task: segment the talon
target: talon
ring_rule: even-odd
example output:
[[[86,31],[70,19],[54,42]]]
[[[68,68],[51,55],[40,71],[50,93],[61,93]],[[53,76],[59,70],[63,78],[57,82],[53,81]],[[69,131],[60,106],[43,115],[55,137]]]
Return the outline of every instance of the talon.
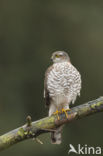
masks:
[[[70,109],[64,109],[63,107],[62,112],[64,112],[67,119],[68,119],[69,115],[68,115],[67,111],[70,111]]]
[[[57,115],[58,120],[60,120],[60,119],[59,115],[60,111],[56,110],[57,111],[52,114]]]

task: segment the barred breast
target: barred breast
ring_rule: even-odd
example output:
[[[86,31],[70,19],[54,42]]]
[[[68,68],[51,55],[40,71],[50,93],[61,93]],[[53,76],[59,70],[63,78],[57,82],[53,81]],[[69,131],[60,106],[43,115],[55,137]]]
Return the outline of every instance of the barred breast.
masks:
[[[80,95],[81,85],[81,76],[77,69],[70,63],[68,62],[64,62],[60,63],[54,63],[51,70],[50,71],[47,78],[47,88],[49,92],[49,96],[52,97],[54,97],[58,95],[62,95],[68,98],[69,102],[71,101],[73,103],[75,102],[77,95]]]

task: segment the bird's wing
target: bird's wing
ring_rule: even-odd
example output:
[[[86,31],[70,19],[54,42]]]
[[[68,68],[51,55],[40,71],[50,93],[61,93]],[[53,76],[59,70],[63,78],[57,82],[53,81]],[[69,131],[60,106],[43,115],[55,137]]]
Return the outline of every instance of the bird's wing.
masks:
[[[46,106],[49,106],[50,104],[51,99],[49,93],[49,91],[47,87],[47,82],[48,76],[53,67],[53,65],[49,67],[45,73],[44,86],[44,97],[46,102]]]

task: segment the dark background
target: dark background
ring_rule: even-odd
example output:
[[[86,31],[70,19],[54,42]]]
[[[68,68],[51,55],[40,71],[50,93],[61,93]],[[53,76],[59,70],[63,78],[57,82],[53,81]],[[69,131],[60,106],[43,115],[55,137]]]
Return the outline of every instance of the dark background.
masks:
[[[103,94],[103,86],[102,88],[103,80],[103,0],[53,0],[7,0],[1,0],[0,3],[0,133],[1,135],[24,124],[27,115],[31,115],[33,121],[47,116],[47,110],[45,109],[43,95],[43,84],[45,71],[50,64],[50,59],[52,52],[59,50],[63,50],[67,52],[71,58],[73,65],[75,65],[82,75],[82,86],[81,97],[76,101],[75,106],[97,98]],[[103,132],[103,113],[99,113],[94,115],[72,123],[68,124],[64,127],[63,136],[61,145],[51,145],[49,134],[44,134],[38,137],[45,143],[41,145],[34,141],[28,140],[20,143],[0,153],[0,156],[34,156],[51,155],[57,156],[68,155],[69,144],[73,144],[76,148],[78,144],[92,146],[103,146],[103,140],[102,136]]]

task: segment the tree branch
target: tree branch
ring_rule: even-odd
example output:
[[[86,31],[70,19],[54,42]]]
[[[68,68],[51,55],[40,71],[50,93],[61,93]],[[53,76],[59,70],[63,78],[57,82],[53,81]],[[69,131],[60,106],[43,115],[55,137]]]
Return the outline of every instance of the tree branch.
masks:
[[[64,124],[65,123],[69,123],[75,120],[80,119],[86,116],[91,115],[98,112],[102,112],[103,110],[103,97],[101,97],[97,99],[86,103],[78,106],[77,107],[73,107],[70,111],[67,111],[68,115],[68,119],[66,118],[65,113],[60,113],[59,115],[60,119],[59,121],[57,115],[52,115],[51,117],[47,117],[34,122],[31,122],[31,116],[27,117],[27,123],[24,125],[3,135],[1,136],[0,137],[0,151],[1,151],[17,143],[26,139],[33,138],[35,138],[42,133],[48,132],[55,131],[55,127],[56,128],[59,126]],[[41,140],[36,139],[38,142],[43,143],[39,141]]]

